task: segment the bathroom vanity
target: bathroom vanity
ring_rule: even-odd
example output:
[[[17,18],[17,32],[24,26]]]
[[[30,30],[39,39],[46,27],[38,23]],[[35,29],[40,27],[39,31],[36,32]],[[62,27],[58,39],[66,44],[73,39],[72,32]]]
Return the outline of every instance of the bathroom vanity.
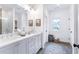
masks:
[[[9,38],[8,40],[8,38],[4,39],[5,38],[1,39],[0,40],[0,54],[33,54],[37,53],[42,46],[42,33],[35,33],[37,34],[33,34],[27,35],[23,37],[18,36],[13,38]]]
[[[10,5],[6,5],[2,4],[1,6],[0,4],[1,9],[0,7],[0,54],[33,54],[37,53],[42,46],[42,32],[38,31],[40,30],[36,31],[34,30],[36,29],[34,25],[31,29],[31,31],[27,31],[30,30],[28,24],[28,20],[27,22],[28,18],[27,14],[29,14],[26,12],[28,11],[18,5],[14,4]],[[19,33],[16,33],[17,32]]]

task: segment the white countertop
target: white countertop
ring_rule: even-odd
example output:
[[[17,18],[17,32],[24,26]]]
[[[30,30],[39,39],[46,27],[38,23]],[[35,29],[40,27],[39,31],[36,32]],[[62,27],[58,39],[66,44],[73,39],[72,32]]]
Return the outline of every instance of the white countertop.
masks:
[[[38,33],[30,34],[29,34],[25,36],[19,36],[7,38],[7,37],[3,39],[0,38],[0,48],[13,43],[17,42],[26,38],[31,38],[29,37],[35,36],[41,34],[41,32]]]

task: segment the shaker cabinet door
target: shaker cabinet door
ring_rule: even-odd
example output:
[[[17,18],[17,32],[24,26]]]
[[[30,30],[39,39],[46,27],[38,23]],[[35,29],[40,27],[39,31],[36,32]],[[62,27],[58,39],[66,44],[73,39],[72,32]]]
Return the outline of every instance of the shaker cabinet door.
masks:
[[[29,54],[35,54],[35,40],[33,37],[28,39],[29,41],[28,40],[29,50]]]
[[[18,44],[17,43],[13,43],[13,44],[8,45],[4,47],[0,48],[0,54],[17,54],[18,52],[18,47],[17,49]]]
[[[27,54],[28,53],[27,49],[28,51],[28,47],[27,43],[28,43],[26,39],[25,39],[21,41],[20,40],[18,47],[18,53],[21,54]]]

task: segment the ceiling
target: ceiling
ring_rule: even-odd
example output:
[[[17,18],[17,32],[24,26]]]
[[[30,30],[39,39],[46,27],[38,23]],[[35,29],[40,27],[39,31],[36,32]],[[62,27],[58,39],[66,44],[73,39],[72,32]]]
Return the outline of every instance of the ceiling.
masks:
[[[23,12],[24,10],[22,7],[16,4],[0,4],[0,7],[5,10],[8,11],[13,10],[13,8],[16,8],[14,9],[18,11],[16,12]]]
[[[37,10],[39,8],[40,4],[29,4],[30,8],[35,9],[33,10]]]
[[[46,3],[45,8],[50,12],[61,10],[69,9],[70,7],[70,5],[68,4],[59,4],[61,5],[53,4],[47,4]]]

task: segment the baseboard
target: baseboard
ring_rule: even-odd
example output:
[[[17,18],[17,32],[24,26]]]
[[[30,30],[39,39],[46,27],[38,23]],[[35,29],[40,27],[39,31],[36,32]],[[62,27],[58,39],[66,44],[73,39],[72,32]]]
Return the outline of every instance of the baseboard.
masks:
[[[66,44],[72,45],[71,44],[71,43],[58,40],[54,40],[53,42],[55,43]]]

